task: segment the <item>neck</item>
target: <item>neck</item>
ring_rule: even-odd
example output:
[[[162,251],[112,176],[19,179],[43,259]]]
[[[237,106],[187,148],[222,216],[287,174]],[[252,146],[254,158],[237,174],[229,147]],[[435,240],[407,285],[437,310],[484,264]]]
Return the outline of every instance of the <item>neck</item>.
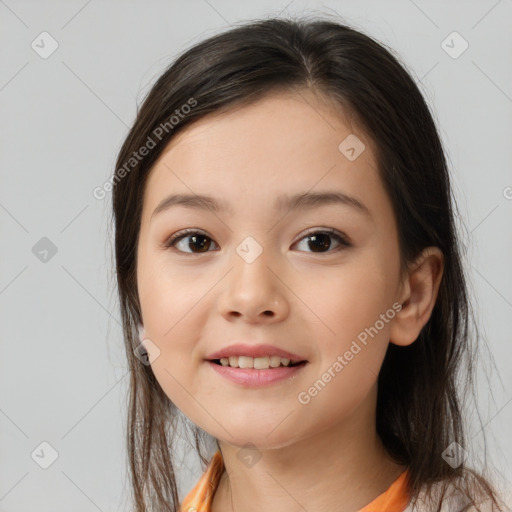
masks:
[[[386,452],[376,432],[374,413],[369,415],[367,409],[375,411],[374,401],[370,400],[353,412],[350,417],[308,437],[279,448],[259,450],[261,457],[253,465],[247,465],[238,457],[239,447],[219,441],[225,468],[212,503],[212,512],[235,512],[257,510],[300,512],[305,510],[354,512],[364,507],[387,489],[406,468],[393,462]]]

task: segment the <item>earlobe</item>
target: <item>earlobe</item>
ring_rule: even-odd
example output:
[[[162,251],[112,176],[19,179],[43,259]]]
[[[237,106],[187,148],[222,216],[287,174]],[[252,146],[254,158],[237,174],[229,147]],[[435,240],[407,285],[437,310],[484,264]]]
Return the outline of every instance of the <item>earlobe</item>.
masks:
[[[424,326],[428,321],[436,302],[443,273],[444,265],[444,259],[442,251],[436,247],[426,247],[419,256],[405,278],[400,299],[402,308],[393,320],[390,333],[390,342],[402,346],[410,345],[416,340]]]

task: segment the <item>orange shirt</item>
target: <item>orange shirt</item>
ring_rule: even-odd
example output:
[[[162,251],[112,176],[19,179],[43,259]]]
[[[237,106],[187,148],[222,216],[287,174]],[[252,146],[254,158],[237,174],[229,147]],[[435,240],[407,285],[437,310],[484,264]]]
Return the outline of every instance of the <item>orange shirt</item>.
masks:
[[[210,461],[205,471],[195,486],[187,495],[181,504],[179,512],[211,512],[211,503],[224,469],[224,464],[220,450],[217,450]],[[370,503],[358,512],[403,512],[406,508],[409,502],[406,484],[407,470],[404,470],[401,474],[391,485],[387,490],[378,496]]]

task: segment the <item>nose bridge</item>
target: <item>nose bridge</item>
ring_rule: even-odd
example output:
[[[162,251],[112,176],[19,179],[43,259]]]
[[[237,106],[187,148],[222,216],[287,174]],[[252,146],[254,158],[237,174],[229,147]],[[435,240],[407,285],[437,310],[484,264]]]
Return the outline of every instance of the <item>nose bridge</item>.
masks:
[[[229,274],[228,280],[229,284],[224,292],[221,307],[224,313],[235,311],[243,315],[256,316],[266,311],[271,311],[277,315],[283,307],[285,300],[279,285],[276,281],[275,270],[271,272],[270,250],[265,249],[262,244],[255,237],[248,235],[235,248],[230,264],[232,270]]]
[[[252,235],[247,235],[235,248],[235,252],[232,258],[232,263],[234,266],[233,279],[237,282],[245,283],[249,282],[254,289],[264,286],[268,286],[269,276],[270,273],[267,267],[269,264],[269,250]]]

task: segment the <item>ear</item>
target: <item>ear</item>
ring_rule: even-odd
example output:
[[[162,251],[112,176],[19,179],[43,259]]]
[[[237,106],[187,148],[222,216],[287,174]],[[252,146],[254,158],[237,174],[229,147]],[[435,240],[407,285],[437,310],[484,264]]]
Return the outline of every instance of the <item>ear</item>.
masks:
[[[142,324],[140,324],[138,325],[139,341],[142,342],[146,337],[146,335],[144,327]]]
[[[442,251],[436,247],[427,247],[417,258],[405,277],[402,283],[399,299],[402,308],[392,321],[390,333],[390,342],[396,345],[405,346],[412,344],[418,337],[421,330],[428,321],[430,317],[436,301],[444,269],[444,257]]]

